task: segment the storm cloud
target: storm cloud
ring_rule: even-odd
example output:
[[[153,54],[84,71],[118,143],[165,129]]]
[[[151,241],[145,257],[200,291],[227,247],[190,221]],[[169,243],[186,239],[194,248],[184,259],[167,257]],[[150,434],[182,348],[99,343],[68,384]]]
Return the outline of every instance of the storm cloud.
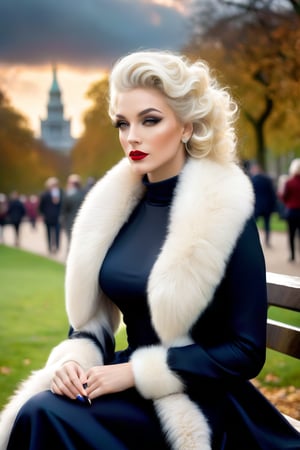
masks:
[[[146,48],[157,48],[175,50],[179,49],[185,43],[188,33],[187,18],[174,8],[163,6],[149,0],[8,0],[0,0],[0,62],[4,63],[32,65],[46,63],[50,61],[63,62],[72,65],[108,65],[116,58],[123,54],[136,50]]]

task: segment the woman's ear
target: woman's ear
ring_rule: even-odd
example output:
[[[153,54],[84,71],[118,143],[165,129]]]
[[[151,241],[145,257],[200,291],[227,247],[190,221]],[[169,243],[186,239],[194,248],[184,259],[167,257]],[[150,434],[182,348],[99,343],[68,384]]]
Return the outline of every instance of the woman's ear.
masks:
[[[183,141],[188,142],[192,135],[193,131],[193,126],[192,122],[187,122],[189,123],[184,124],[182,138]]]

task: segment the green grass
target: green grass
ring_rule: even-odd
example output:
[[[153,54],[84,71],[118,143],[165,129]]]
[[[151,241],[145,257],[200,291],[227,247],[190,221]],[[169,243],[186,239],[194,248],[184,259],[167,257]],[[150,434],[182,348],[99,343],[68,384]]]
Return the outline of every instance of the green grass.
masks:
[[[286,232],[287,228],[287,225],[285,220],[281,219],[277,213],[273,213],[271,217],[271,224],[270,222],[271,231]],[[263,229],[263,219],[261,218],[260,217],[257,221],[257,225],[259,229]]]
[[[32,370],[40,369],[45,363],[51,349],[67,336],[68,326],[64,303],[64,275],[65,269],[64,265],[40,256],[17,249],[0,245],[0,306],[1,310],[0,321],[0,409],[12,393],[19,381],[26,378]],[[121,330],[116,339],[118,349],[125,346],[126,338],[125,331]]]
[[[295,358],[280,353],[270,349],[267,349],[267,356],[265,365],[258,377],[262,384],[270,386],[285,386],[292,385],[299,388],[300,387],[299,372],[299,360]],[[295,326],[300,327],[300,314],[296,312],[284,310],[276,307],[269,307],[268,315],[271,319],[284,322]]]
[[[64,265],[21,250],[0,245],[0,305],[1,309],[0,322],[0,410],[19,382],[27,377],[31,371],[43,367],[51,348],[67,336],[68,324],[65,312],[64,301]],[[282,386],[299,385],[299,361],[268,350],[267,364],[258,378],[263,382],[266,374],[273,374],[275,382],[273,384]],[[117,349],[123,348],[126,344],[126,334],[123,327],[116,337]],[[292,313],[288,313],[283,318],[290,323],[300,326],[299,318]],[[275,319],[282,318],[282,314],[273,308],[270,311],[270,316]]]
[[[4,402],[19,381],[27,376],[31,370],[39,368],[44,364],[50,349],[66,336],[68,327],[64,309],[64,269],[63,265],[39,256],[0,245],[0,305],[1,309],[0,324],[0,406]]]

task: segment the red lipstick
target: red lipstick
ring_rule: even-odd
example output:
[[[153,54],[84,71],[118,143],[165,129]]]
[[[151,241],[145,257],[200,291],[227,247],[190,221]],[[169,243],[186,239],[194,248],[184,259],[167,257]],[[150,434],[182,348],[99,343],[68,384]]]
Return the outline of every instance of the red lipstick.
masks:
[[[138,150],[132,150],[131,152],[130,150],[129,157],[134,161],[136,161],[144,159],[149,154]]]

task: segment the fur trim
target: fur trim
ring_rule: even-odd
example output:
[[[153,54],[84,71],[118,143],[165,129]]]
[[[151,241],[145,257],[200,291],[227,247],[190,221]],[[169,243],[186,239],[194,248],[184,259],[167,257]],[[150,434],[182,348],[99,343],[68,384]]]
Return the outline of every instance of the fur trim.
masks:
[[[99,349],[94,342],[89,339],[81,338],[79,339],[70,339],[63,341],[58,345],[52,349],[46,364],[47,367],[52,365],[57,364],[61,366],[66,362],[71,360],[77,362],[84,370],[88,370],[90,368],[94,366],[103,364],[103,357]]]
[[[151,346],[138,349],[132,355],[131,359],[135,382],[136,387],[143,397],[150,399],[156,399],[174,393],[183,392],[184,386],[179,377],[170,370],[167,364],[167,350],[161,346]]]
[[[134,174],[127,159],[123,159],[115,166],[90,190],[81,207],[72,230],[72,238],[67,260],[65,285],[66,295],[66,307],[69,320],[71,325],[78,330],[88,329],[88,322],[92,320],[99,308],[103,326],[109,331],[115,332],[119,325],[120,315],[117,308],[99,291],[98,280],[98,272],[107,251],[122,225],[129,216],[141,197],[144,189],[139,176]]]
[[[252,187],[248,178],[236,164],[221,165],[206,159],[198,160],[189,158],[180,176],[171,208],[168,235],[150,276],[148,287],[148,296],[153,325],[164,344],[172,345],[174,340],[184,338],[194,323],[213,297],[216,288],[223,276],[228,259],[245,222],[250,216],[253,210],[254,197]],[[116,330],[120,319],[117,309],[98,288],[98,272],[106,253],[114,238],[142,196],[144,191],[140,177],[133,173],[127,159],[123,159],[98,182],[88,195],[75,222],[66,270],[66,306],[70,323],[76,329],[90,331],[95,323],[94,329],[99,329],[99,322],[111,333]]]
[[[253,194],[251,185],[248,179],[236,165],[221,166],[209,160],[191,160],[186,165],[179,180],[177,191],[171,211],[168,236],[151,273],[148,286],[148,295],[153,324],[159,336],[165,344],[172,345],[174,340],[187,335],[190,329],[213,297],[214,293],[224,274],[227,262],[246,220],[250,217],[253,207]]]
[[[6,450],[11,430],[18,412],[25,403],[29,399],[36,394],[50,388],[50,384],[54,373],[60,365],[58,364],[49,366],[37,371],[33,372],[27,380],[20,384],[20,385],[2,412],[0,418],[0,450]]]
[[[40,370],[32,372],[28,379],[21,383],[1,413],[0,418],[0,450],[6,449],[10,433],[19,409],[23,406],[25,402],[37,393],[50,389],[50,384],[56,370],[63,365],[66,361],[73,360],[77,362],[86,370],[93,366],[102,364],[103,360],[102,356],[97,346],[90,339],[73,339],[63,341],[51,351],[45,367]]]
[[[199,408],[184,394],[173,394],[155,401],[154,405],[161,422],[162,428],[166,435],[166,437],[173,450],[211,450],[210,439],[211,432],[205,417]]]
[[[208,159],[197,160],[189,158],[180,176],[171,208],[168,235],[150,276],[148,286],[148,298],[153,325],[163,344],[167,346],[187,343],[189,330],[212,299],[215,291],[223,276],[227,262],[245,223],[253,211],[254,196],[249,178],[234,164],[221,165]],[[93,332],[103,342],[101,327],[112,335],[118,328],[120,321],[119,309],[98,289],[98,272],[107,251],[121,227],[128,218],[145,191],[140,176],[133,173],[127,159],[123,159],[102,178],[88,194],[75,221],[66,269],[66,307],[70,324],[77,330]],[[167,368],[166,349],[162,347],[138,349],[132,359],[138,389],[150,398],[165,396],[154,402],[164,406],[158,407],[162,423],[175,449],[199,449],[198,438],[202,442],[201,449],[208,449],[208,434],[203,416],[197,407],[183,394],[168,394],[182,391],[184,387],[178,377]],[[75,339],[72,344],[62,344],[53,351],[45,368],[35,373],[28,379],[5,409],[1,419],[1,440],[6,443],[2,430],[9,430],[20,406],[35,393],[48,388],[55,368],[68,359],[80,360],[85,368],[103,361],[91,343],[82,350],[80,340]],[[176,414],[171,410],[175,406]],[[154,373],[158,374],[153,381]]]

